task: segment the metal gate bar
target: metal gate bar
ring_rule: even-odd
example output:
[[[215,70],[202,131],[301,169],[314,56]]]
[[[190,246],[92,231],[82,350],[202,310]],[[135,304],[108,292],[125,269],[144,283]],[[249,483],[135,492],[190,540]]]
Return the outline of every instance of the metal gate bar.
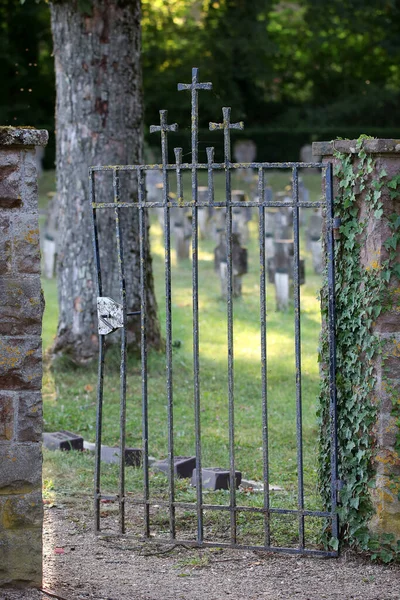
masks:
[[[146,281],[147,209],[155,207],[164,209],[164,244],[166,312],[166,383],[168,426],[168,501],[157,500],[157,505],[168,508],[170,540],[175,543],[183,542],[195,545],[262,549],[292,553],[337,556],[337,552],[308,549],[305,542],[304,517],[327,517],[331,522],[333,538],[338,536],[338,520],[336,509],[338,485],[337,470],[337,428],[335,370],[335,328],[332,169],[331,164],[290,162],[286,163],[231,163],[230,129],[243,129],[243,123],[230,123],[230,108],[223,108],[223,123],[210,123],[210,130],[222,129],[224,134],[224,163],[214,163],[214,148],[207,148],[207,163],[198,163],[198,89],[211,89],[211,83],[199,84],[197,69],[193,69],[191,84],[179,84],[178,89],[192,91],[192,163],[182,163],[182,148],[175,148],[175,164],[168,164],[168,133],[177,129],[177,124],[167,125],[167,111],[160,111],[160,125],[151,127],[150,132],[161,131],[162,165],[123,165],[90,168],[90,195],[93,217],[93,237],[97,274],[97,289],[100,300],[103,295],[96,210],[114,208],[120,294],[122,306],[121,337],[120,384],[120,462],[119,494],[110,497],[102,495],[100,484],[104,365],[104,333],[99,335],[98,396],[96,426],[95,491],[95,530],[100,531],[100,501],[104,498],[116,500],[119,505],[119,532],[125,534],[125,503],[144,507],[143,533],[145,539],[150,539],[150,510],[151,504],[149,478],[147,332]],[[264,234],[265,230],[265,210],[269,207],[293,207],[295,340],[297,465],[298,480],[297,493],[297,510],[270,507],[269,476],[267,370],[266,263]],[[330,356],[329,374],[331,434],[331,506],[329,511],[306,511],[304,504],[302,417],[300,288],[299,265],[299,209],[305,207],[326,207],[326,237],[328,280],[328,332]],[[198,229],[198,207],[225,207],[225,222],[227,265],[227,307],[229,458],[230,498],[229,505],[216,505],[203,503],[202,479],[200,399]],[[236,496],[235,453],[233,302],[232,208],[252,206],[258,208],[260,279],[261,393],[263,472],[264,490],[262,507],[238,506]],[[173,415],[171,240],[170,210],[175,207],[192,209],[193,380],[196,465],[196,503],[178,502],[175,498]],[[126,390],[127,315],[127,304],[120,214],[123,209],[138,210],[139,221],[142,409],[143,500],[127,498],[125,490]],[[243,202],[231,200],[231,171],[240,168],[257,169],[259,201]],[[324,173],[326,202],[306,202],[299,199],[298,169],[319,167]],[[271,545],[271,518],[274,514],[298,516],[298,548],[282,548]],[[264,515],[264,545],[251,546],[237,542],[237,516],[240,511]],[[290,202],[269,201],[265,197],[265,172],[274,169],[292,169],[292,198]],[[228,511],[230,516],[230,544],[204,541],[203,510]],[[195,509],[197,516],[196,541],[179,540],[176,536],[176,508]],[[146,170],[162,170],[163,198],[161,202],[147,202],[144,176]],[[112,170],[114,197],[113,202],[96,202],[95,173]],[[133,203],[120,201],[120,172],[131,171],[138,175],[138,201]],[[213,175],[215,170],[225,171],[225,202],[215,201]],[[207,170],[209,200],[198,202],[198,170]],[[191,171],[191,201],[184,201],[182,171]],[[169,172],[176,173],[177,200],[169,197]]]

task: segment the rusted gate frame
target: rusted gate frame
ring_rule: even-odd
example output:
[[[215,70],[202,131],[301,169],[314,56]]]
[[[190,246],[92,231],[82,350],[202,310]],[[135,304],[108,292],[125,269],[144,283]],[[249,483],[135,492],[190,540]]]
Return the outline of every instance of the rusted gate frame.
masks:
[[[326,517],[331,521],[332,537],[338,538],[337,494],[338,490],[337,463],[337,417],[335,377],[336,367],[335,335],[334,258],[332,172],[332,164],[291,162],[281,163],[258,162],[246,163],[231,163],[230,129],[243,129],[243,123],[230,123],[230,108],[223,108],[223,123],[210,123],[210,130],[222,129],[224,133],[224,162],[214,163],[214,147],[207,148],[207,163],[198,163],[198,90],[211,90],[211,83],[199,83],[197,69],[192,69],[192,84],[178,84],[178,90],[190,90],[192,99],[192,163],[182,163],[182,148],[174,148],[176,163],[168,165],[168,133],[177,129],[177,124],[167,125],[167,111],[160,111],[160,125],[150,127],[151,132],[161,131],[162,164],[101,166],[89,168],[90,194],[93,218],[93,236],[97,273],[97,296],[103,298],[100,257],[96,211],[108,209],[114,210],[122,315],[121,319],[120,410],[120,469],[119,492],[114,498],[119,504],[119,534],[125,534],[125,505],[127,501],[144,507],[144,539],[166,542],[165,539],[150,538],[150,507],[153,503],[149,491],[147,371],[147,322],[145,276],[145,263],[146,210],[150,208],[164,208],[164,221],[166,318],[166,379],[168,410],[168,463],[169,501],[156,503],[169,509],[170,543],[183,543],[187,545],[229,547],[326,556],[337,556],[337,551],[308,549],[305,544],[304,517]],[[289,207],[293,208],[294,264],[293,270],[295,321],[297,465],[298,477],[298,509],[278,509],[270,506],[269,489],[267,370],[266,339],[266,296],[265,207]],[[229,436],[230,476],[230,505],[210,505],[203,502],[201,471],[202,466],[201,453],[198,276],[198,207],[226,207],[228,363]],[[328,284],[328,313],[330,416],[331,476],[331,511],[311,511],[304,508],[302,420],[300,293],[299,266],[299,208],[324,207],[326,211],[325,237]],[[263,508],[236,506],[235,466],[234,383],[233,328],[232,209],[236,207],[257,207],[259,214],[261,361],[264,504]],[[170,211],[172,207],[192,208],[193,365],[196,454],[196,503],[176,502],[175,497],[174,472],[172,349]],[[143,500],[135,500],[125,497],[126,345],[126,317],[140,313],[141,323],[142,427],[143,471]],[[127,313],[124,267],[120,222],[120,212],[126,209],[139,210],[140,260],[140,312]],[[99,352],[95,474],[95,531],[100,532],[100,500],[109,496],[102,496],[100,482],[104,364],[105,360],[104,334],[99,334]],[[298,515],[299,548],[284,548],[271,545],[270,518],[274,514]],[[237,543],[236,527],[238,511],[264,514],[264,545],[252,546]],[[265,200],[264,173],[272,169],[292,169],[292,202]],[[231,173],[236,169],[250,169],[258,171],[258,201],[231,201]],[[230,543],[204,541],[203,533],[203,510],[230,511]],[[321,168],[324,179],[325,199],[319,202],[306,202],[299,199],[298,170],[304,168]],[[197,510],[197,539],[192,541],[176,539],[175,512],[176,507]],[[119,174],[124,171],[136,171],[138,181],[138,201],[134,203],[120,201]],[[103,171],[112,171],[114,196],[113,202],[97,203],[95,197],[95,174]],[[146,198],[145,170],[162,171],[163,202],[148,202]],[[225,172],[225,201],[214,201],[213,172],[219,170]],[[206,170],[208,174],[208,201],[198,202],[198,170]],[[182,191],[182,171],[190,171],[192,184],[191,200],[185,200]],[[169,174],[176,173],[177,187],[177,200],[169,198]]]

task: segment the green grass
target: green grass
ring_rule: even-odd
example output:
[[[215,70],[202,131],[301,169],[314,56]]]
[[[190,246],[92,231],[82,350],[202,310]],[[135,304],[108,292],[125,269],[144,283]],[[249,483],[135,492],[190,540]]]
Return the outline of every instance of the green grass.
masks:
[[[259,266],[256,217],[254,213],[249,244],[249,272],[243,279],[243,297],[234,301],[235,447],[236,466],[245,478],[262,480],[263,474],[259,310]],[[229,467],[226,302],[221,299],[219,279],[213,269],[213,241],[205,240],[199,245],[200,369],[202,452],[203,465]],[[275,312],[274,287],[269,285],[267,291],[268,334],[267,343],[270,482],[282,487],[284,491],[271,493],[271,504],[276,507],[297,508],[296,402],[295,397],[294,311]],[[172,256],[172,340],[181,342],[173,351],[174,425],[175,455],[193,455],[195,451],[193,389],[191,261],[177,263],[174,250]],[[315,414],[319,383],[317,353],[320,318],[317,293],[321,279],[313,274],[310,257],[303,246],[300,254],[306,258],[306,283],[301,289],[302,335],[302,376],[305,500],[307,509],[322,508],[316,489],[317,426]],[[94,441],[97,368],[95,364],[79,369],[63,360],[46,369],[44,376],[44,413],[46,430],[68,429],[81,434],[89,441]],[[149,407],[149,447],[151,455],[160,458],[167,456],[167,402],[165,386],[165,357],[164,353],[150,352],[148,389]],[[92,491],[93,457],[68,455],[68,469],[64,469],[64,458],[54,453],[46,453],[45,471],[57,489]],[[108,350],[104,392],[103,443],[117,446],[119,438],[119,359],[115,347]],[[129,355],[127,389],[127,445],[141,446],[141,388],[140,365],[137,358]],[[154,273],[161,325],[165,324],[164,254],[161,228],[154,218],[151,229]],[[57,317],[55,281],[43,281],[46,303],[43,334],[44,347],[48,349],[55,334]],[[275,542],[296,544],[297,521],[277,515],[272,518]],[[249,536],[258,539],[262,530],[262,517],[242,512],[239,516],[239,530],[247,540]],[[230,515],[213,512],[206,516],[210,535],[225,537]],[[103,466],[103,491],[116,493],[118,475],[116,466]],[[152,473],[150,479],[153,498],[167,497],[166,481],[163,475]],[[195,490],[185,481],[178,481],[176,500],[195,502]],[[262,507],[263,495],[239,491],[238,504]],[[141,490],[141,470],[127,469],[127,489],[132,492]],[[320,195],[320,178],[307,174],[304,178],[314,200]],[[288,182],[288,174],[273,172],[268,180],[274,189],[282,189]],[[206,493],[205,502],[213,504],[229,503],[228,492]],[[306,529],[315,544],[321,523],[306,518]],[[216,198],[224,189],[224,176],[215,176]],[[161,508],[155,517],[162,530],[168,516]],[[191,530],[190,517],[184,510],[180,517],[186,528]],[[188,190],[189,182],[186,176],[184,182]]]

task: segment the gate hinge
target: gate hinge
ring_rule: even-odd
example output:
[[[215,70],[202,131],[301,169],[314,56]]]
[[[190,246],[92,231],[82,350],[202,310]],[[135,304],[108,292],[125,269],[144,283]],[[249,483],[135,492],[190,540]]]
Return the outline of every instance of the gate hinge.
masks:
[[[341,500],[340,495],[340,493],[344,486],[344,482],[345,481],[337,479],[335,484],[336,492],[337,503],[340,504]]]
[[[340,234],[339,230],[341,225],[341,218],[337,217],[334,217],[332,221],[332,226],[334,239],[336,240],[340,239]]]
[[[99,335],[106,335],[124,326],[123,310],[123,306],[112,299],[108,297],[97,297],[98,328]]]

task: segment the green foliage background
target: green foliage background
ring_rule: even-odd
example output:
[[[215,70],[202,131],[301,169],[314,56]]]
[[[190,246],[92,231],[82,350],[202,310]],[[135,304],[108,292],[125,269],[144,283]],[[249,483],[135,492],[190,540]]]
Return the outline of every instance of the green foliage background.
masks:
[[[300,145],[322,137],[329,139],[337,136],[357,138],[361,132],[380,137],[400,137],[398,111],[400,96],[400,6],[396,0],[378,0],[368,3],[358,0],[300,0],[296,3],[272,0],[142,0],[143,74],[147,126],[158,121],[158,109],[168,108],[171,120],[178,120],[183,133],[189,126],[189,94],[173,94],[177,81],[189,81],[192,66],[200,67],[202,80],[214,82],[214,92],[201,95],[200,125],[205,128],[220,115],[221,106],[230,105],[235,119],[241,119],[257,138],[264,159],[297,158]],[[49,10],[48,2],[33,0],[0,0],[0,78],[2,85],[0,104],[0,120],[2,124],[33,125],[54,131],[54,80]],[[89,13],[91,0],[74,0],[81,11]],[[263,144],[263,137],[274,139]],[[187,114],[187,122],[182,122],[182,115]]]

